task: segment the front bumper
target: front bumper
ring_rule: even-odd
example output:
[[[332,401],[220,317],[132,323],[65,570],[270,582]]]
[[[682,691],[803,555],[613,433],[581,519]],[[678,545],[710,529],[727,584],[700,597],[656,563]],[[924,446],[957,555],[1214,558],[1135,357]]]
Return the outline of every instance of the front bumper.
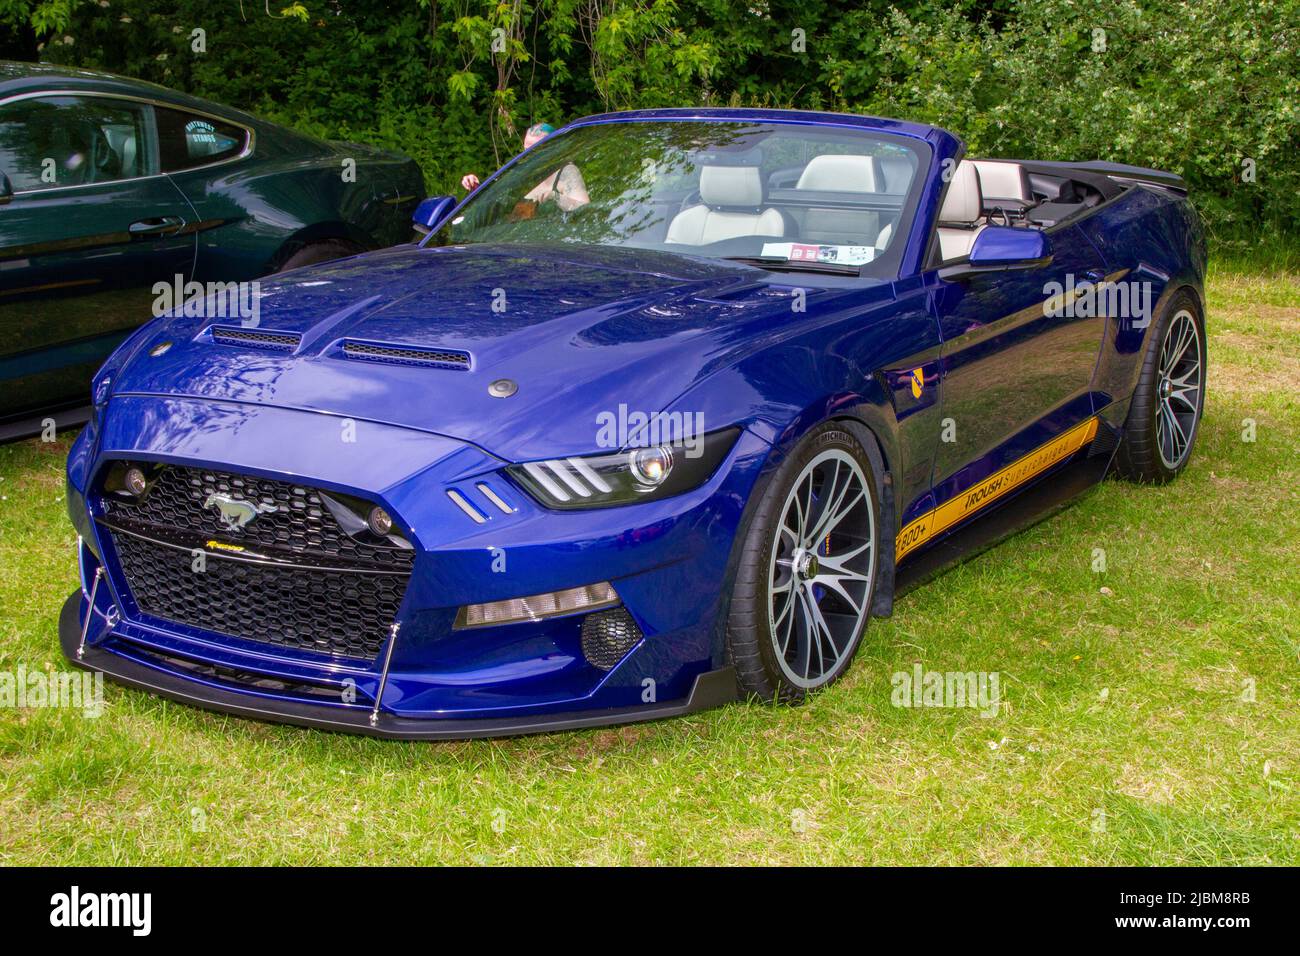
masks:
[[[475,450],[385,427],[368,454],[344,461],[327,443],[339,426],[326,416],[279,409],[243,410],[240,442],[221,442],[222,430],[124,428],[110,417],[103,428],[83,433],[69,459],[68,509],[85,542],[79,554],[83,590],[68,601],[60,620],[61,644],[72,663],[102,671],[113,679],[187,703],[255,718],[394,738],[439,739],[518,734],[655,719],[710,707],[735,698],[734,676],[723,664],[718,627],[728,588],[727,566],[744,502],[768,446],[746,432],[722,469],[699,490],[654,505],[557,516],[515,494],[516,511],[475,526],[443,494],[452,483],[470,493],[487,464]],[[294,479],[375,499],[403,518],[419,553],[396,621],[401,632],[374,661],[339,660],[151,617],[135,598],[91,486],[107,460],[127,458],[276,477],[286,459],[295,462]],[[584,614],[463,631],[450,628],[457,606],[581,585],[609,579],[645,637],[610,671],[594,668],[578,647]],[[407,448],[419,445],[385,474],[373,449]],[[95,578],[100,582],[81,658],[76,655]],[[193,410],[169,400],[166,420],[170,425]],[[489,571],[495,552],[508,555],[509,574]],[[286,455],[281,436],[296,436],[301,454]],[[264,428],[268,441],[249,440]]]
[[[322,707],[287,698],[259,697],[206,685],[164,670],[152,668],[89,643],[79,657],[84,595],[78,590],[65,601],[58,621],[61,650],[74,666],[103,673],[113,681],[195,707],[270,722],[292,724],[326,730],[402,740],[450,740],[546,733],[675,717],[723,705],[737,698],[734,671],[729,665],[697,676],[685,701],[643,706],[550,714],[519,715],[484,719],[413,719],[382,711],[373,724],[365,711]]]

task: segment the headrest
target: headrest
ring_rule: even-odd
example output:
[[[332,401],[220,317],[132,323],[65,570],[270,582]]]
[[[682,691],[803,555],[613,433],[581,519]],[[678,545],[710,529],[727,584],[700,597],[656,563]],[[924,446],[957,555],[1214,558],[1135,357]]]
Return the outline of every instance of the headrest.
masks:
[[[883,174],[884,192],[895,194],[901,194],[907,192],[915,173],[915,164],[902,156],[883,156],[878,159],[880,169]]]
[[[699,189],[702,202],[711,206],[738,207],[757,207],[763,204],[763,190],[759,167],[753,166],[712,166],[701,166]]]
[[[939,224],[970,225],[981,217],[983,205],[980,180],[978,170],[972,162],[963,160],[956,166],[939,215]]]
[[[796,189],[820,190],[850,192],[876,192],[882,177],[878,175],[877,164],[873,156],[825,154],[814,157],[808,162],[796,185]]]
[[[1027,202],[1033,199],[1027,174],[1021,165],[1013,162],[982,160],[970,161],[977,169],[979,173],[982,195],[991,199],[1008,199]]]

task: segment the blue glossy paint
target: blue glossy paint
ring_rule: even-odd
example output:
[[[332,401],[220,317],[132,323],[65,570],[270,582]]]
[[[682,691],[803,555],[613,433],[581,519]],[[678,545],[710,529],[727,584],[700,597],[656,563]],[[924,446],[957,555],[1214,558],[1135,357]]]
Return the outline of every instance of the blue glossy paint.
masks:
[[[379,688],[380,663],[347,662],[154,620],[136,607],[109,539],[94,522],[103,515],[94,477],[114,459],[176,463],[298,482],[382,504],[416,548],[415,568],[398,616],[401,627],[381,708],[386,716],[440,721],[644,707],[646,680],[653,680],[659,702],[685,699],[696,677],[723,666],[717,626],[731,588],[730,569],[755,491],[811,427],[830,418],[852,418],[872,431],[892,478],[897,527],[1079,422],[1128,400],[1141,341],[1106,317],[1044,317],[1045,284],[1076,275],[1157,269],[1169,276],[1161,288],[1201,287],[1204,265],[1199,227],[1184,202],[1160,190],[1136,187],[1081,221],[1028,238],[994,234],[985,244],[992,259],[1052,261],[953,281],[924,263],[942,194],[944,161],[960,154],[961,142],[944,131],[895,121],[782,111],[694,110],[612,114],[572,124],[734,119],[883,130],[924,140],[931,148],[922,199],[897,276],[884,280],[767,272],[750,266],[665,252],[591,246],[408,246],[305,269],[264,284],[259,329],[298,334],[297,346],[279,352],[213,343],[207,320],[170,316],[137,331],[100,371],[105,397],[68,460],[68,513],[87,544],[80,557],[83,580],[105,568],[97,612],[117,606],[124,618],[112,630],[93,617],[89,640],[102,650],[152,669],[170,670],[158,652],[318,685],[357,684],[356,704],[302,698],[315,708],[366,709]],[[706,430],[738,425],[738,441],[707,482],[676,497],[599,510],[552,512],[514,485],[503,469],[510,463],[594,453],[599,415],[620,407],[703,416]],[[609,673],[587,664],[580,650],[581,616],[459,631],[451,627],[459,607],[599,582],[610,581],[646,637]],[[467,369],[358,362],[342,351],[345,340],[468,353]],[[479,504],[487,520],[475,524],[446,495],[450,489]],[[495,488],[516,510],[506,514],[487,505],[478,484]],[[513,397],[493,398],[486,386],[504,377],[518,384]],[[171,671],[214,693],[228,683]],[[496,288],[511,290],[505,311],[492,309]],[[940,440],[947,419],[956,422],[955,440]],[[498,550],[508,558],[505,574],[492,570]],[[803,312],[790,308],[799,289],[806,298]],[[248,688],[247,695],[287,696]]]
[[[453,196],[439,196],[426,198],[419,203],[412,215],[412,221],[414,225],[427,231],[434,231],[441,222],[446,219],[451,210],[458,204]]]
[[[969,257],[970,265],[976,267],[1009,266],[1034,267],[1048,264],[1052,255],[1051,243],[1047,233],[1039,229],[1029,229],[990,225],[981,231],[973,243]]]

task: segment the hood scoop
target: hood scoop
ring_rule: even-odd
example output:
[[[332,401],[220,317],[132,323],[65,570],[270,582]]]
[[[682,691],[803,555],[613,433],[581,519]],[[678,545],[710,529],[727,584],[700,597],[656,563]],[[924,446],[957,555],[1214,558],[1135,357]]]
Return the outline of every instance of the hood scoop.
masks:
[[[471,354],[465,351],[446,349],[430,349],[387,343],[345,339],[342,344],[342,353],[347,359],[382,363],[468,371],[471,367]]]
[[[297,349],[301,341],[301,334],[293,332],[284,332],[245,327],[213,326],[209,331],[211,339],[215,344],[237,346],[283,352],[292,352]]]

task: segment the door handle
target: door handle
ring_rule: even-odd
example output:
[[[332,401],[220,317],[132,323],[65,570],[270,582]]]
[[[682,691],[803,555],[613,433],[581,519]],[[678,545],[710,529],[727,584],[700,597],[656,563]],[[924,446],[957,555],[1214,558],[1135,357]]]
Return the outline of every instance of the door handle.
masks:
[[[163,216],[138,221],[131,223],[128,228],[128,232],[132,239],[139,239],[170,235],[179,231],[185,224],[185,220],[177,216]]]

